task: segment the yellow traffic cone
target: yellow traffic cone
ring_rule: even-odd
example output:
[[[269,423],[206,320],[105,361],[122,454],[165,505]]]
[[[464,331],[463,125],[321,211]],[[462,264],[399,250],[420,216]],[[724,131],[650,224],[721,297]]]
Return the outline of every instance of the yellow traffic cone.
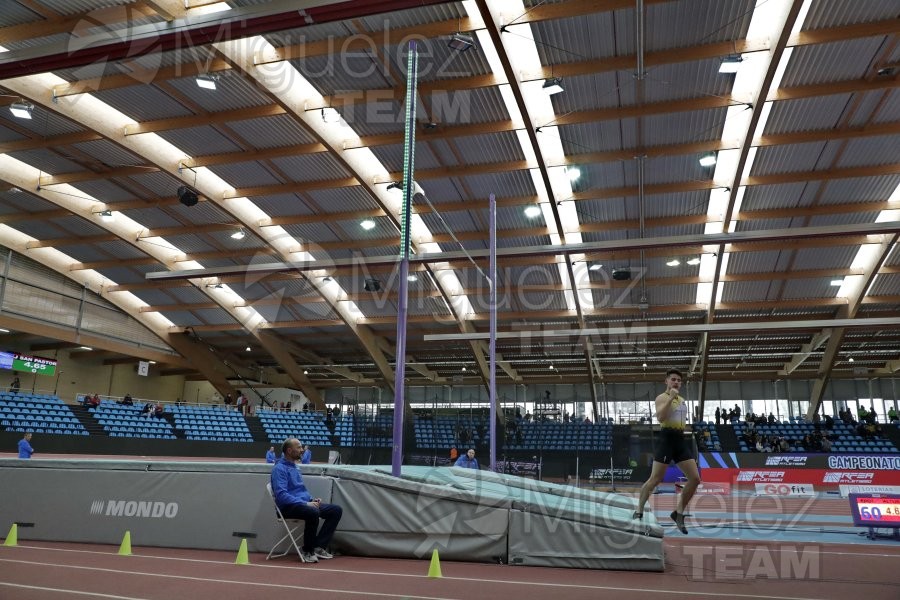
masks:
[[[17,545],[17,524],[13,523],[5,540],[4,546],[8,546],[12,547]]]
[[[430,578],[442,578],[442,574],[439,557],[438,550],[434,548],[427,576]]]
[[[128,556],[132,555],[131,544],[131,540],[130,531],[126,531],[122,540],[118,554],[124,556]]]
[[[235,563],[239,565],[245,565],[249,564],[247,543],[247,539],[242,539],[241,542]]]

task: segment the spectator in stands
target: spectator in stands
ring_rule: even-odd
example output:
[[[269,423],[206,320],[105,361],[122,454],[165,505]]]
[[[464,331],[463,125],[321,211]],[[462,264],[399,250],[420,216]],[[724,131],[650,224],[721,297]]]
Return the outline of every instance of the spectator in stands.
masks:
[[[154,409],[154,406],[152,402],[147,402],[142,408],[141,413],[139,413],[143,416],[145,415],[149,417],[152,413]]]
[[[301,456],[301,461],[300,459],[301,464],[310,464],[311,462],[312,454],[311,450],[308,445],[304,443],[305,444],[301,444],[302,453]]]
[[[835,429],[834,428],[834,420],[832,416],[827,414],[824,417],[825,425],[826,429],[831,430]]]
[[[457,446],[452,446],[449,454],[451,462],[455,462],[458,457],[458,451],[456,447]]]
[[[227,393],[224,398],[223,400],[224,406],[225,404],[226,409],[230,409],[230,407],[234,402],[234,401],[230,393]]]
[[[866,421],[868,416],[868,412],[865,407],[861,404],[860,404],[858,408],[858,418],[859,422],[864,422]]]
[[[153,415],[157,418],[164,418],[164,409],[162,404],[158,402],[155,406],[153,410]]]
[[[898,415],[898,411],[895,407],[891,407],[888,412],[888,418],[891,423],[900,420],[900,415]]]
[[[687,479],[674,511],[670,515],[680,532],[688,534],[684,522],[684,513],[700,482],[699,469],[688,444],[685,443],[684,432],[687,414],[687,406],[685,400],[679,393],[683,378],[682,373],[676,369],[670,369],[666,374],[666,390],[655,398],[656,416],[661,426],[659,431],[660,439],[653,462],[651,474],[641,489],[639,502],[633,518],[642,519],[645,505],[650,495],[662,481],[670,462],[675,462]]]
[[[332,412],[336,420],[338,418],[341,412],[341,408],[337,405],[335,405]]]
[[[716,425],[720,425],[721,423],[721,412],[720,407],[717,407],[715,413],[715,419]]]
[[[25,459],[30,459],[34,451],[30,443],[32,436],[32,432],[26,432],[23,437],[18,443],[18,458]]]
[[[789,452],[790,450],[790,445],[788,441],[783,437],[779,437],[779,451],[784,453],[785,452]]]
[[[333,557],[327,550],[342,515],[342,508],[337,505],[323,503],[320,498],[312,498],[303,482],[302,475],[296,465],[302,454],[300,441],[291,437],[282,444],[282,458],[276,463],[271,472],[270,481],[276,504],[286,519],[300,519],[305,521],[301,558],[303,562],[315,563],[320,559],[329,559]],[[320,520],[325,521],[319,531]]]
[[[741,409],[738,404],[736,404],[734,410],[734,412],[735,420],[739,420],[741,415]]]
[[[832,446],[832,442],[827,436],[822,438],[821,445],[821,450],[824,452],[831,452]]]
[[[770,412],[767,420],[769,424],[774,424],[776,423],[776,419],[773,413],[771,412]]]
[[[126,395],[120,400],[116,402],[117,404],[124,405],[132,406],[133,404],[133,399],[130,393],[126,393]]]
[[[15,394],[19,392],[21,385],[19,377],[17,373],[14,373],[14,377],[11,383],[9,388],[9,392]]]
[[[591,419],[587,416],[585,416],[583,423],[586,424],[592,424],[592,423]]]
[[[873,404],[872,406],[871,404],[867,417],[868,422],[873,423],[877,423],[877,414]]]
[[[479,466],[476,458],[475,457],[475,451],[473,448],[469,448],[466,454],[458,458],[454,464],[454,466],[473,469],[479,470]]]
[[[270,446],[269,450],[267,452],[265,457],[266,463],[270,464],[274,464],[276,461],[275,449],[274,446]]]
[[[526,412],[525,419],[526,422],[531,422],[533,417],[531,413],[530,412]]]
[[[309,410],[309,404],[308,402],[304,402],[304,403],[302,406],[302,411],[304,412],[308,412]]]

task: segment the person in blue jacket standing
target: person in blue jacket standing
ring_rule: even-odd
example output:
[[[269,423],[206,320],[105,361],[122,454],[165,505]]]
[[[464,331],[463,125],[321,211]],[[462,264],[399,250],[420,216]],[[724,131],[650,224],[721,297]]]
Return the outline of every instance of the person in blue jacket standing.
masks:
[[[32,437],[32,432],[28,432],[24,435],[23,439],[18,442],[18,458],[30,459],[34,451],[30,444],[30,440]]]
[[[475,458],[475,450],[472,448],[470,448],[465,455],[460,456],[457,460],[454,466],[475,469],[480,469],[477,461]]]
[[[265,456],[266,462],[266,463],[270,464],[274,464],[276,460],[276,454],[275,456],[274,446],[270,446],[270,447]]]
[[[311,450],[306,443],[301,445],[303,452],[302,451],[301,461],[300,459],[301,464],[310,464],[312,456]]]

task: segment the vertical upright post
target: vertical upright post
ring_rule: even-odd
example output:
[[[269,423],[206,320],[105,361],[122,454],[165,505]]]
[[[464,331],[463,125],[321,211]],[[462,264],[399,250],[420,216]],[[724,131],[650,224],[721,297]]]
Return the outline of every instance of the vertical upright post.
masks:
[[[395,393],[394,406],[392,463],[392,475],[398,478],[401,474],[403,452],[405,393],[405,353],[407,328],[410,239],[409,232],[414,179],[416,106],[417,66],[417,41],[410,41],[409,46],[407,77],[405,133],[403,176],[403,200],[400,217],[401,225],[400,253],[401,259],[396,344]]]
[[[492,193],[489,198],[489,224],[490,238],[489,242],[490,250],[489,279],[490,291],[489,302],[490,324],[489,360],[490,425],[490,470],[495,472],[497,449],[497,417],[496,378],[496,344],[497,322],[497,269],[496,260],[497,256],[496,239],[496,196]]]

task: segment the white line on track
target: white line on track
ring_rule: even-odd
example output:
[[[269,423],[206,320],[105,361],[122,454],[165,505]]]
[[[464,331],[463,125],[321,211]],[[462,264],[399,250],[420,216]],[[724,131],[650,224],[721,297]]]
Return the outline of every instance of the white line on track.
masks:
[[[123,575],[130,575],[194,581],[210,583],[310,591],[311,592],[386,597],[399,597],[417,600],[455,600],[447,597],[416,596],[405,594],[389,594],[370,591],[361,592],[349,590],[340,590],[260,582],[250,582],[242,580],[218,579],[103,568],[98,567],[65,565],[6,559],[0,559],[0,562],[55,568],[62,568],[93,571]],[[534,582],[525,582],[514,580],[483,579],[463,577],[443,577],[446,579],[485,584],[506,584],[518,586],[551,587],[618,592],[638,592],[644,594],[662,594],[666,595],[741,598],[768,600],[818,600],[814,597],[777,596],[754,594],[741,594],[730,592],[707,592],[696,590],[678,590],[629,587],[567,584]],[[347,574],[381,575],[393,577],[398,577],[397,573],[384,573],[349,571],[330,569],[326,571]],[[420,575],[398,575],[407,577],[428,578]],[[320,572],[326,569],[315,569]]]

